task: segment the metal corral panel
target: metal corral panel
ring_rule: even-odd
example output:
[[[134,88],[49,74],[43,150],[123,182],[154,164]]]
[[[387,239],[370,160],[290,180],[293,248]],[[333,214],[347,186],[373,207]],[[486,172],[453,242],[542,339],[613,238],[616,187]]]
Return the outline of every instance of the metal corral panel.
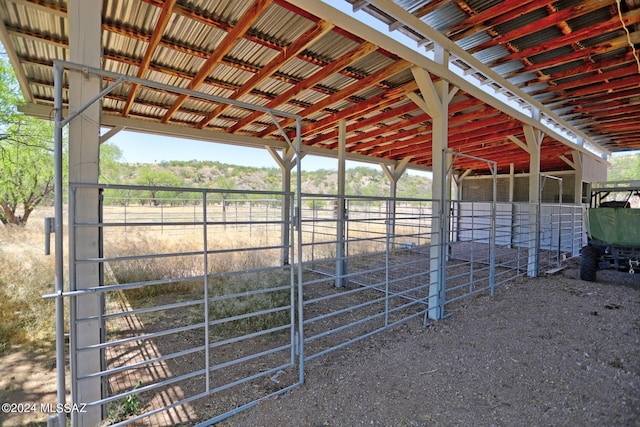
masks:
[[[458,241],[471,241],[488,244],[490,242],[492,217],[491,202],[460,202],[457,214],[453,223],[452,230]],[[496,244],[503,246],[512,244],[512,223],[511,214],[513,205],[509,203],[496,203]]]

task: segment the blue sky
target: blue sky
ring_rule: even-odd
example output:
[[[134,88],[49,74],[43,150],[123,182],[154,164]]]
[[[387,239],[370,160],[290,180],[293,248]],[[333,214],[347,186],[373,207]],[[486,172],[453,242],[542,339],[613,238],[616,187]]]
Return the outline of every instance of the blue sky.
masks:
[[[246,166],[259,167],[279,167],[266,149],[246,147],[176,138],[133,132],[122,131],[111,138],[107,142],[120,148],[123,155],[123,161],[130,163],[159,163],[163,161],[178,160],[184,161],[197,160],[217,161],[223,163]],[[302,159],[302,170],[311,171],[320,169],[337,170],[338,164],[338,159],[307,155]],[[368,164],[357,162],[347,161],[347,167],[365,166],[376,168],[376,164]]]
[[[178,160],[183,161],[198,160],[217,161],[223,163],[245,166],[260,167],[272,167],[277,168],[278,166],[266,149],[246,147],[176,138],[133,132],[122,131],[111,138],[107,142],[120,148],[123,155],[123,161],[130,163],[159,163],[163,161]],[[302,159],[302,169],[306,171],[314,171],[319,169],[338,170],[338,159],[307,155]],[[376,164],[347,161],[347,168],[362,166],[377,168]],[[408,170],[409,174],[414,175],[431,176],[428,172]]]

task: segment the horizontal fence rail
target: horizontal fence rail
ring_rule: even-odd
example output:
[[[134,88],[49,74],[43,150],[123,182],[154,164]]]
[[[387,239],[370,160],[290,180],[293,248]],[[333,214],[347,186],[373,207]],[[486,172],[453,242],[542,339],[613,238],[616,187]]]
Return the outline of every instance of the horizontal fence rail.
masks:
[[[219,200],[220,190],[181,189],[190,195],[191,206],[171,200],[154,199],[152,203],[112,203],[119,199],[115,193],[125,190],[145,191],[146,187],[111,186],[98,188],[102,195],[100,219],[97,223],[75,222],[75,190],[92,186],[70,184],[70,212],[71,230],[92,230],[99,236],[101,256],[88,258],[77,255],[74,247],[70,247],[72,269],[98,268],[101,281],[97,287],[80,289],[75,280],[82,280],[79,274],[70,275],[70,304],[97,304],[100,308],[95,315],[80,317],[72,309],[70,319],[72,335],[70,352],[72,366],[78,366],[78,356],[88,352],[96,353],[101,358],[101,370],[72,369],[71,385],[80,388],[99,380],[103,388],[102,399],[86,403],[88,407],[100,406],[104,417],[116,426],[142,422],[153,425],[173,425],[177,420],[188,421],[223,419],[255,401],[285,391],[301,382],[301,377],[286,371],[297,365],[296,294],[293,265],[283,263],[283,255],[293,256],[291,212],[283,212],[282,205],[292,206],[293,193],[271,192],[243,192],[250,200]],[[99,321],[101,333],[98,343],[88,345],[79,344],[78,330]],[[215,405],[208,397],[216,395]]]
[[[427,325],[432,308],[441,306],[444,314],[456,301],[482,293],[493,293],[495,287],[528,274],[533,267],[541,271],[557,267],[562,260],[578,254],[583,240],[582,207],[573,205],[450,201],[446,213],[448,236],[440,236],[442,208],[437,200],[303,194],[297,199],[293,193],[206,189],[161,189],[173,197],[164,198],[147,196],[154,187],[71,184],[69,204],[71,234],[90,229],[99,239],[99,256],[86,257],[70,248],[70,290],[49,297],[68,298],[71,307],[92,303],[100,309],[91,315],[78,315],[79,310],[70,310],[71,388],[102,385],[101,398],[87,404],[101,408],[104,418],[116,425],[166,425],[219,421],[266,398],[286,391],[304,382],[304,363],[404,322],[415,320]],[[75,221],[75,191],[86,188],[101,192],[101,202],[98,222]],[[79,355],[93,354],[101,360],[100,368],[88,371],[79,366]],[[79,339],[82,329],[98,322],[101,333],[92,343]],[[88,268],[98,270],[100,281],[95,287],[78,286]]]
[[[429,246],[434,234],[431,224],[438,211],[433,201],[425,200],[360,197],[343,197],[303,194],[301,219],[303,263],[304,327],[304,339],[305,359],[310,360],[398,324],[414,318],[424,318],[429,308],[429,292],[434,265]],[[344,206],[344,212],[338,212],[339,206]]]

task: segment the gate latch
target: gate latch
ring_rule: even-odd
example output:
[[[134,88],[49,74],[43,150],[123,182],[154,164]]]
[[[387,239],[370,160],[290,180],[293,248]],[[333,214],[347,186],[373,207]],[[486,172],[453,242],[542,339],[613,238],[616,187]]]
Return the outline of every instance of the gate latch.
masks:
[[[51,242],[50,235],[55,232],[55,217],[45,217],[44,220],[44,255],[50,255],[50,244]]]

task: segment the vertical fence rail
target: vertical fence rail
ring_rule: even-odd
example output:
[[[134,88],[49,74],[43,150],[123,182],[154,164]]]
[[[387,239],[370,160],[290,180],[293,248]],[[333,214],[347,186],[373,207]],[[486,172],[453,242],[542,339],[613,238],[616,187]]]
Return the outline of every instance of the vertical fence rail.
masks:
[[[344,218],[344,234],[339,232],[340,218],[333,209],[319,210],[319,206],[339,206],[338,196],[312,195],[303,194],[301,206],[308,207],[302,211],[302,252],[304,311],[304,343],[306,360],[311,360],[407,320],[424,316],[427,310],[430,280],[429,249],[425,242],[431,242],[432,202],[427,200],[409,200],[347,196],[344,201],[349,210]],[[395,232],[391,232],[391,203],[397,203],[394,225]],[[337,279],[342,279],[343,286],[336,287]]]
[[[438,201],[345,196],[344,238],[340,238],[334,208],[337,196],[304,195],[296,202],[292,193],[260,194],[266,202],[248,209],[237,199],[237,215],[224,217],[214,197],[216,190],[180,189],[197,193],[200,207],[162,208],[111,205],[110,193],[127,186],[104,186],[105,201],[99,223],[77,223],[74,214],[76,189],[87,185],[71,184],[69,218],[72,239],[76,229],[90,227],[100,230],[104,244],[97,259],[80,259],[70,246],[71,265],[97,264],[105,269],[100,288],[77,290],[75,268],[69,268],[70,290],[61,296],[71,298],[70,337],[72,403],[84,381],[98,377],[108,383],[108,395],[90,405],[101,405],[109,415],[124,399],[146,402],[142,411],[115,422],[115,426],[140,422],[168,425],[179,416],[186,422],[200,420],[198,400],[215,394],[217,402],[247,396],[246,402],[221,410],[213,419],[219,421],[273,394],[281,393],[304,381],[304,363],[413,318],[426,319],[439,267],[432,256],[442,249],[447,255],[443,306],[482,292],[492,293],[494,287],[527,274],[532,223],[528,204],[451,201],[451,232],[443,247],[434,252],[431,243],[438,232],[431,227],[439,210]],[[548,242],[550,255],[544,258],[555,263],[557,251],[575,252],[581,237],[581,206],[547,206],[548,232],[541,242]],[[105,341],[96,346],[78,348],[76,327],[95,318],[78,318],[72,304],[78,296],[97,293],[105,298],[105,312],[98,315],[106,326]],[[78,372],[77,355],[98,348],[107,360],[100,372]],[[291,197],[289,222],[273,216],[284,197]],[[286,248],[280,241],[283,224],[291,234]],[[281,251],[287,251],[294,265],[281,265]],[[170,349],[165,346],[179,337],[190,342]],[[255,395],[266,382],[279,390]],[[243,311],[225,311],[228,304],[245,304]],[[165,375],[145,378],[151,370]],[[338,276],[346,285],[335,287]],[[250,300],[258,301],[257,306],[246,306]],[[129,363],[119,363],[126,353]],[[178,266],[172,271],[165,270],[169,265]],[[345,247],[340,256],[337,246]]]
[[[155,209],[156,217],[142,216],[133,221],[109,204],[109,193],[117,190],[146,191],[147,187],[71,184],[69,195],[69,221],[70,247],[69,290],[45,297],[70,300],[70,379],[72,403],[100,406],[113,425],[124,425],[141,422],[157,425],[173,425],[178,418],[188,423],[199,418],[197,401],[213,394],[224,396],[233,391],[238,396],[245,394],[242,389],[251,390],[241,408],[245,408],[266,397],[281,393],[301,383],[303,376],[289,377],[285,371],[297,365],[300,337],[297,331],[298,295],[294,265],[281,265],[280,253],[285,249],[292,257],[295,252],[292,243],[282,246],[279,231],[283,225],[293,234],[294,204],[287,220],[258,214],[259,219],[238,215],[225,221],[212,211],[209,195],[218,190],[174,189],[198,194],[202,202],[198,219],[189,207],[170,215],[165,209]],[[97,223],[78,223],[75,216],[76,192],[78,188],[94,188],[105,192],[105,201]],[[98,258],[79,258],[73,244],[76,229],[96,229],[101,237]],[[95,320],[105,324],[103,337],[97,345],[78,347],[78,326]],[[105,310],[96,316],[79,318],[75,309],[78,298],[86,295],[97,296],[105,301]],[[97,287],[78,290],[76,267],[95,265],[104,271]],[[92,402],[79,402],[78,389],[93,378],[100,378],[107,386],[102,399]],[[78,355],[88,351],[99,351],[105,359],[98,372],[88,372],[78,365]],[[285,197],[293,201],[293,193],[255,193],[251,195],[272,196],[264,208]],[[222,420],[241,409],[222,408],[213,420]],[[254,235],[246,227],[267,229],[264,239],[246,238]],[[116,414],[125,402],[135,402],[135,412]],[[133,215],[136,208],[129,204],[126,215]],[[161,235],[160,230],[172,230],[176,232]],[[278,385],[275,390],[260,381]],[[147,206],[139,209],[147,212],[155,208]],[[225,235],[225,228],[233,237]]]

